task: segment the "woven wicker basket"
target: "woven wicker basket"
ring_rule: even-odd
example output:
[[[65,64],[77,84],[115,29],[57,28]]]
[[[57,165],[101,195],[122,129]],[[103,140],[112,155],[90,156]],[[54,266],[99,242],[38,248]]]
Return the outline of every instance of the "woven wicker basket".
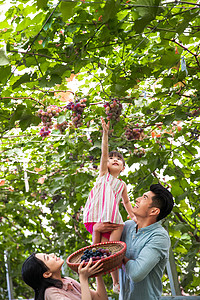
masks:
[[[101,261],[103,264],[103,270],[100,272],[96,273],[90,277],[93,277],[111,272],[121,267],[123,258],[124,258],[126,250],[126,245],[124,242],[118,241],[114,241],[112,242],[106,242],[88,246],[81,249],[80,249],[69,256],[66,261],[68,265],[73,271],[78,272],[78,268],[80,264],[81,260],[81,257],[86,249],[97,248],[97,247],[101,248],[102,247],[107,249],[111,252],[110,256],[106,258],[102,258]]]

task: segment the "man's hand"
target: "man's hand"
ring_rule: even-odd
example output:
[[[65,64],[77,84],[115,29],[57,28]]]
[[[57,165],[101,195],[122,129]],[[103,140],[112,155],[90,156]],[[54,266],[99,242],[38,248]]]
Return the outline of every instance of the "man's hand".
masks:
[[[93,230],[94,232],[97,231],[103,233],[112,231],[118,228],[120,225],[107,222],[103,223],[97,223],[93,226]]]
[[[125,266],[126,264],[129,260],[126,256],[122,259],[124,260],[122,261]]]

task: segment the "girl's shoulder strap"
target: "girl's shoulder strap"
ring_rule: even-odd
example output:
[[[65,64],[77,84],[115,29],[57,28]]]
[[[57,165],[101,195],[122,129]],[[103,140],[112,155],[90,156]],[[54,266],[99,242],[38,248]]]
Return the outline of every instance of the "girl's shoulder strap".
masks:
[[[104,180],[107,176],[108,173],[107,173],[103,175],[101,175],[99,174],[96,180],[96,182],[98,182]]]

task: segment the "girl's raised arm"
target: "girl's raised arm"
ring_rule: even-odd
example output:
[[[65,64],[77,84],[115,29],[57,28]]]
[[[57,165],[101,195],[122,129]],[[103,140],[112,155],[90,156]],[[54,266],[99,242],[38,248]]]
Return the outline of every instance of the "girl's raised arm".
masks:
[[[133,208],[129,199],[127,191],[127,187],[125,183],[124,184],[124,189],[122,193],[123,204],[127,212],[131,219],[135,221],[136,220],[135,216],[133,212]]]
[[[109,154],[108,147],[108,135],[110,122],[109,122],[106,124],[105,120],[101,117],[102,128],[103,130],[102,138],[101,153],[100,170],[100,176],[101,176],[105,175],[108,171],[107,163],[108,159],[108,152]]]

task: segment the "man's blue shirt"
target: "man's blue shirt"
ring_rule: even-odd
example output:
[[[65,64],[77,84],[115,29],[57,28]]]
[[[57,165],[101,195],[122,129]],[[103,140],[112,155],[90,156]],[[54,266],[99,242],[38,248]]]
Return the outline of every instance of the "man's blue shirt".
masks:
[[[131,220],[125,222],[125,224],[121,239],[127,244],[126,256],[129,260],[126,264],[120,271],[119,275],[120,279],[120,293],[119,300],[150,300],[159,299],[162,293],[162,276],[167,262],[170,244],[170,239],[166,230],[161,226],[160,221],[146,227],[140,229],[136,233],[136,228],[137,224]]]

